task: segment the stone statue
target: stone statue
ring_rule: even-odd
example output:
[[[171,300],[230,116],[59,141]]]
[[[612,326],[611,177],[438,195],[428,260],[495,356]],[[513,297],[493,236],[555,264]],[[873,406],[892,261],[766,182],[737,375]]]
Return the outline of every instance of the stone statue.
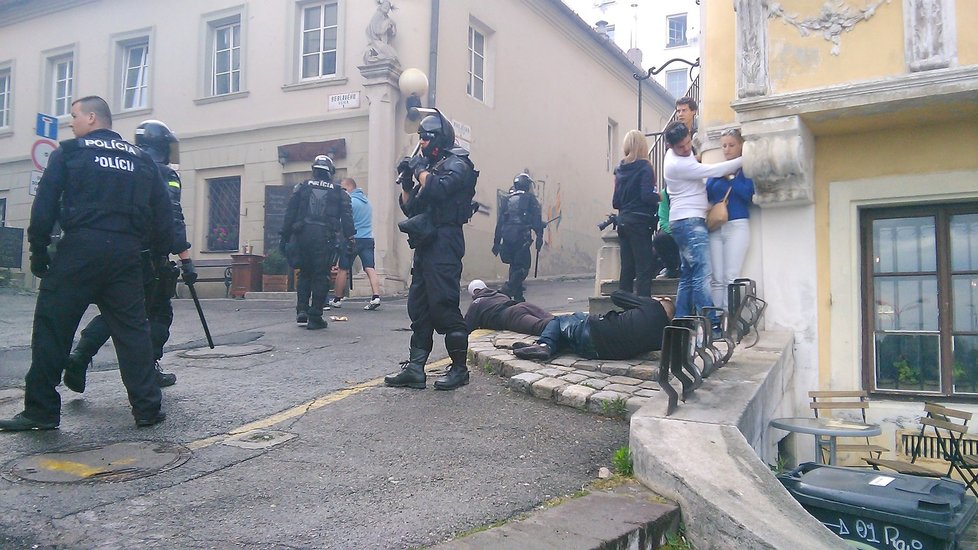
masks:
[[[397,51],[389,44],[396,34],[396,24],[390,16],[391,10],[396,9],[389,0],[378,0],[378,7],[371,19],[366,30],[368,44],[363,57],[366,65],[386,62],[398,63]]]

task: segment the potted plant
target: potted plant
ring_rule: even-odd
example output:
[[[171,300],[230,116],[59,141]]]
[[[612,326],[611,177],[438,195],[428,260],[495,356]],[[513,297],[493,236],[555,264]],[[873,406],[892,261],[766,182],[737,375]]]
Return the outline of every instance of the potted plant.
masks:
[[[266,254],[262,263],[262,280],[264,292],[286,292],[288,289],[288,265],[284,256],[277,250],[273,249]]]

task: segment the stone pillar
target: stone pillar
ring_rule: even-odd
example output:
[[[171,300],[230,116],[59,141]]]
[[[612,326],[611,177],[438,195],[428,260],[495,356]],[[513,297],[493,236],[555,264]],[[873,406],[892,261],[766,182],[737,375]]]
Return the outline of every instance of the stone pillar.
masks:
[[[394,171],[397,161],[396,155],[397,123],[396,112],[399,96],[397,84],[401,71],[399,64],[395,60],[357,67],[364,79],[364,87],[369,109],[368,136],[368,195],[373,208],[373,228],[375,241],[376,269],[383,293],[388,294],[406,289],[407,265],[399,251],[401,240],[395,223],[402,218],[397,200],[398,191],[393,184]]]
[[[760,206],[779,206],[797,204],[811,204],[814,200],[814,137],[799,116],[788,116],[745,123],[741,130],[745,139],[744,152],[744,174],[754,180],[755,186],[754,203]]]
[[[602,285],[606,290],[611,286],[617,287],[619,277],[621,268],[620,255],[620,245],[617,231],[611,226],[602,231],[601,238],[603,243],[597,254],[597,260],[594,293],[594,297],[602,296]]]

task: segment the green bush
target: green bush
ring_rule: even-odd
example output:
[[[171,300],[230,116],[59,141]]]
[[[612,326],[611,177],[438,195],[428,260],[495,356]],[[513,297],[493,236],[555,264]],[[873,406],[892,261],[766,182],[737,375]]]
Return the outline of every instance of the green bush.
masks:
[[[612,458],[612,465],[615,473],[621,476],[631,476],[633,473],[633,464],[629,447],[622,447],[616,450]]]
[[[288,273],[288,265],[284,256],[277,250],[274,249],[267,252],[263,261],[263,274],[268,275],[284,275]]]

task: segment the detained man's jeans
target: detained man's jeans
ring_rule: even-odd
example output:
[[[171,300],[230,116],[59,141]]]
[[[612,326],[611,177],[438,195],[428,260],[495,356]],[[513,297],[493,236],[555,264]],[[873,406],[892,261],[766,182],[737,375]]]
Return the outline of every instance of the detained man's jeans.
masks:
[[[712,307],[711,286],[712,273],[710,259],[709,234],[704,218],[694,217],[675,221],[670,223],[672,235],[679,247],[681,259],[681,275],[677,293],[676,316],[697,315],[702,307]]]
[[[587,359],[598,358],[590,336],[589,315],[581,311],[556,317],[547,324],[536,343],[546,344],[550,349],[552,353],[557,353],[569,347],[578,355]]]

